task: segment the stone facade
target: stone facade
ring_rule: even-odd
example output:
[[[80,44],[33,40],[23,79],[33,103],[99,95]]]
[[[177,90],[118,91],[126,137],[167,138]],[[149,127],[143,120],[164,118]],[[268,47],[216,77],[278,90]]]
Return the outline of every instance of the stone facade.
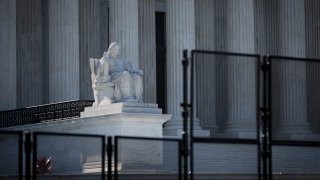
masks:
[[[0,111],[42,104],[79,99],[93,99],[90,79],[89,58],[100,58],[110,42],[115,41],[124,46],[124,58],[133,61],[133,66],[144,71],[144,90],[143,101],[149,103],[157,103],[155,35],[155,11],[164,11],[166,15],[166,73],[166,77],[167,113],[172,114],[172,120],[165,125],[170,129],[182,129],[180,104],[182,100],[182,69],[181,62],[183,49],[198,49],[292,56],[319,58],[319,32],[320,17],[318,10],[320,3],[316,0],[282,0],[244,0],[240,1],[228,0],[185,0],[181,1],[145,0],[93,0],[89,2],[85,0],[33,0],[28,3],[24,0],[2,0],[0,4],[0,34],[1,38],[0,63]],[[197,90],[197,117],[202,127],[215,133],[223,131],[236,135],[240,131],[253,131],[256,114],[255,107],[256,99],[251,97],[255,96],[255,62],[239,63],[231,61],[203,64],[197,68],[213,67],[212,71],[197,75],[197,77],[212,77],[212,81],[208,82],[199,81],[197,85],[212,89],[204,90]],[[319,114],[315,109],[319,107],[318,92],[319,87],[313,83],[319,75],[317,66],[302,64],[289,66],[280,64],[275,71],[276,76],[283,77],[275,86],[279,87],[275,92],[283,97],[275,101],[278,110],[283,113],[275,113],[274,117],[282,120],[274,124],[276,131],[286,131],[283,126],[291,122],[294,130],[298,125],[306,132],[320,132]],[[285,82],[294,81],[282,73],[298,73],[304,88],[297,88],[294,84],[287,87]],[[298,103],[287,106],[291,102],[290,95],[299,97]],[[252,129],[242,129],[244,124]],[[305,80],[310,78],[312,82]],[[201,96],[204,92],[207,96]]]

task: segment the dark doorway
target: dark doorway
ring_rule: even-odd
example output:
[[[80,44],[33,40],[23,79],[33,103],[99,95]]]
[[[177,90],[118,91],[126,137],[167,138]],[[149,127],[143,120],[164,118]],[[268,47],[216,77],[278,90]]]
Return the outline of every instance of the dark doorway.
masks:
[[[159,107],[163,109],[163,113],[167,113],[166,104],[166,21],[166,17],[164,12],[156,12],[156,21],[155,19],[156,25],[156,72],[157,98],[157,102],[159,106]]]

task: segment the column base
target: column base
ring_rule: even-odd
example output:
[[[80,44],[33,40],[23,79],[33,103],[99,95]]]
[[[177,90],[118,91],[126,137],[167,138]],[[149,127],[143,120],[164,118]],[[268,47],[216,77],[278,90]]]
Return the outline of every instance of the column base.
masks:
[[[175,136],[182,137],[183,131],[183,120],[180,118],[176,118],[168,121],[163,129],[163,135],[166,136]],[[196,129],[193,130],[193,135],[197,137],[209,137],[210,135],[210,131],[208,130],[204,130],[200,127],[197,126]],[[189,127],[188,128],[189,130]]]

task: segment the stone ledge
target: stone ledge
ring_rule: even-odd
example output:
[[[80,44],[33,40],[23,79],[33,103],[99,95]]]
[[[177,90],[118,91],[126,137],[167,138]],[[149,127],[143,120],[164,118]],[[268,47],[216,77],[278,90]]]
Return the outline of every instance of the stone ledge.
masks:
[[[158,104],[139,103],[135,103],[123,102],[121,103],[117,103],[106,105],[90,107],[86,107],[84,112],[81,112],[81,116],[82,118],[87,117],[94,117],[98,116],[114,114],[121,113],[134,113],[153,114],[162,114],[162,109],[158,108]]]

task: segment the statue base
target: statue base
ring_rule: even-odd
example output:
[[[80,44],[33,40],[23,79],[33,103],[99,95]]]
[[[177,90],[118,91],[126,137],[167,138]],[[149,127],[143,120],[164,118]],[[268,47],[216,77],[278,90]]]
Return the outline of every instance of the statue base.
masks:
[[[103,134],[109,136],[127,136],[150,137],[156,137],[160,138],[163,136],[162,131],[162,125],[171,118],[171,115],[162,114],[162,110],[156,104],[138,103],[130,102],[123,102],[112,104],[85,108],[84,112],[81,113],[81,118],[91,121],[103,120],[105,125],[95,129],[98,134]],[[121,164],[125,166],[144,165],[159,165],[163,164],[163,141],[153,141],[141,139],[132,139],[120,138],[118,141],[118,159]],[[92,161],[88,159],[88,163],[92,165]]]

